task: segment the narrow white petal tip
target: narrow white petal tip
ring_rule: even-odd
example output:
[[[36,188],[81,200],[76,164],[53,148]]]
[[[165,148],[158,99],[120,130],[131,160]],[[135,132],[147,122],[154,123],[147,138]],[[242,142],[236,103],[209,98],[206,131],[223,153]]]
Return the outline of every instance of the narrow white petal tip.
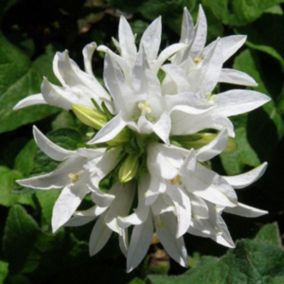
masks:
[[[133,271],[134,269],[134,267],[130,266],[129,268],[128,266],[126,272],[129,273]]]
[[[18,180],[14,181],[19,185],[22,186],[26,186],[24,181],[26,180],[23,179]]]
[[[102,52],[107,52],[108,51],[108,47],[107,47],[104,45],[100,45],[97,47],[97,51]]]
[[[57,232],[60,228],[62,225],[58,224],[53,224],[52,222],[52,232],[53,234]]]
[[[24,179],[16,180],[16,183],[21,186],[31,188],[36,189],[38,188],[33,185],[32,184],[31,179],[29,178],[26,179]]]
[[[179,262],[179,263],[182,267],[187,268],[188,267],[187,258],[181,258]]]

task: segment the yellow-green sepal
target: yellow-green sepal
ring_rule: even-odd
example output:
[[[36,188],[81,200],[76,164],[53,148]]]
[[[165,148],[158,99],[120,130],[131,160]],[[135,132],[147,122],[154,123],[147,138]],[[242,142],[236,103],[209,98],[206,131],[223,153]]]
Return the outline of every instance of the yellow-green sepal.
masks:
[[[95,109],[90,108],[82,105],[78,105],[76,104],[72,106],[72,110],[76,116],[82,123],[98,130],[102,128],[107,122],[107,117],[102,112]]]

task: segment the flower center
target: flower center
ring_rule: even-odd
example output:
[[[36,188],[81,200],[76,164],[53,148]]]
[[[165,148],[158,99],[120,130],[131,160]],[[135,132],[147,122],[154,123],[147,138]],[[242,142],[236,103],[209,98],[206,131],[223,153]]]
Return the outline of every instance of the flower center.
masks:
[[[195,64],[199,64],[202,63],[203,59],[201,56],[196,56],[193,60]]]
[[[150,104],[146,99],[145,101],[143,101],[139,102],[137,106],[138,106],[139,112],[140,110],[141,115],[145,115],[146,116],[150,114],[151,112],[152,114],[152,110]]]
[[[182,180],[180,175],[177,175],[177,176],[170,180],[170,183],[173,185],[177,185],[175,186],[180,185],[182,184]]]
[[[80,176],[82,172],[80,171],[76,173],[70,173],[69,172],[68,177],[70,181],[70,182],[74,184],[75,183],[80,179]]]
[[[140,115],[142,115],[146,117],[148,121],[154,122],[156,119],[154,115],[153,116],[153,112],[149,101],[146,100],[138,102],[137,107],[139,111]]]

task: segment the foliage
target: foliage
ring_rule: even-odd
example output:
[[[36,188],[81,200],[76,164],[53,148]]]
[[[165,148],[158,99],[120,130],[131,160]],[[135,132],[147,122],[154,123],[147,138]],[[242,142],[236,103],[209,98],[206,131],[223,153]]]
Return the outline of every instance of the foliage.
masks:
[[[283,179],[284,90],[283,85],[284,59],[284,38],[280,36],[284,28],[283,0],[212,0],[80,0],[74,1],[48,0],[0,0],[0,207],[1,215],[0,238],[2,244],[0,250],[0,283],[12,284],[25,283],[127,283],[165,283],[284,283],[284,256],[281,245],[284,227],[283,218],[283,202],[284,194],[280,184]],[[75,120],[73,116],[54,107],[38,106],[16,111],[11,109],[23,97],[39,92],[43,76],[55,81],[52,71],[52,59],[55,51],[67,49],[75,60],[82,63],[81,48],[90,41],[112,46],[111,37],[117,34],[118,17],[123,13],[129,20],[138,38],[147,24],[158,15],[162,15],[165,28],[163,35],[163,45],[178,39],[183,6],[187,6],[195,16],[200,2],[205,8],[209,23],[209,41],[216,37],[234,33],[248,35],[246,46],[226,65],[246,72],[254,77],[259,84],[256,89],[271,96],[272,101],[261,109],[234,119],[236,130],[236,151],[224,153],[212,166],[225,174],[237,174],[257,165],[266,159],[270,166],[264,178],[250,189],[239,192],[241,201],[269,210],[269,216],[258,220],[244,220],[240,218],[225,216],[234,238],[238,239],[236,249],[227,252],[211,241],[189,236],[187,242],[191,250],[190,269],[186,273],[168,259],[159,244],[152,245],[143,265],[130,274],[126,274],[124,257],[117,250],[116,238],[97,256],[90,258],[88,254],[88,236],[93,224],[78,229],[63,229],[55,234],[51,233],[50,224],[52,207],[59,191],[41,192],[16,186],[15,179],[49,171],[58,165],[38,150],[32,140],[31,125],[35,124],[55,142],[72,150],[83,143],[82,138],[87,129]],[[96,75],[101,73],[102,59],[97,53],[93,60]],[[259,233],[251,239],[261,226]]]

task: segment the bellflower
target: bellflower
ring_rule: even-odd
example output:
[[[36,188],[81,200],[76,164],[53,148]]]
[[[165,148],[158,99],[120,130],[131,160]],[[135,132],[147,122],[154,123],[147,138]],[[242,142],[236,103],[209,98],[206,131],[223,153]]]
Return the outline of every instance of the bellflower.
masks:
[[[256,85],[255,80],[245,73],[238,70],[223,68],[223,64],[244,44],[247,36],[237,35],[220,38],[205,46],[207,34],[207,21],[202,7],[200,5],[196,26],[193,25],[193,21],[189,13],[185,7],[184,11],[180,42],[187,44],[187,47],[179,51],[173,56],[170,64],[166,64],[161,68],[168,74],[162,83],[162,88],[168,92],[173,94],[180,92],[187,91],[192,100],[198,99],[200,104],[206,107],[212,106],[211,111],[201,116],[180,112],[174,112],[172,116],[172,121],[174,125],[172,129],[172,134],[177,135],[190,134],[206,128],[219,129],[227,128],[230,136],[234,137],[234,131],[233,126],[228,117],[248,112],[264,104],[270,100],[267,96],[255,91],[239,89],[235,89],[224,92],[218,94],[214,94],[214,90],[218,83],[229,83],[237,85],[252,86]]]
[[[29,96],[18,103],[15,110],[38,104],[48,104],[71,112],[92,131],[93,136],[84,147],[73,150],[67,150],[55,144],[35,127],[33,131],[36,144],[49,157],[59,162],[58,167],[52,172],[17,180],[20,185],[41,190],[62,189],[54,206],[52,216],[52,230],[56,231],[63,226],[79,226],[95,221],[89,240],[89,250],[91,255],[98,253],[105,245],[113,233],[118,236],[120,247],[127,259],[127,271],[131,271],[143,260],[151,243],[152,237],[156,235],[168,254],[182,266],[187,266],[187,251],[183,237],[187,233],[212,239],[223,246],[234,247],[234,243],[222,216],[223,212],[248,217],[258,217],[268,212],[238,202],[237,190],[250,185],[262,176],[266,167],[266,162],[246,173],[235,176],[222,176],[210,168],[211,160],[232,146],[235,129],[229,117],[251,111],[269,101],[269,97],[256,91],[235,89],[217,93],[216,86],[220,83],[248,86],[256,85],[253,78],[243,72],[223,67],[224,63],[244,44],[245,36],[230,36],[218,39],[206,45],[207,22],[201,6],[195,26],[189,12],[184,8],[180,42],[170,45],[160,52],[161,38],[161,17],[154,20],[144,32],[137,47],[135,37],[127,20],[121,16],[119,23],[118,40],[114,40],[118,53],[103,45],[97,48],[104,53],[103,84],[94,77],[91,60],[97,44],[91,42],[83,50],[85,72],[70,58],[67,51],[56,53],[53,63],[53,70],[61,85],[55,85],[44,78],[41,88],[41,93]],[[92,204],[87,210],[81,210],[80,205],[86,196]],[[109,189],[103,186],[104,181],[108,181]]]

